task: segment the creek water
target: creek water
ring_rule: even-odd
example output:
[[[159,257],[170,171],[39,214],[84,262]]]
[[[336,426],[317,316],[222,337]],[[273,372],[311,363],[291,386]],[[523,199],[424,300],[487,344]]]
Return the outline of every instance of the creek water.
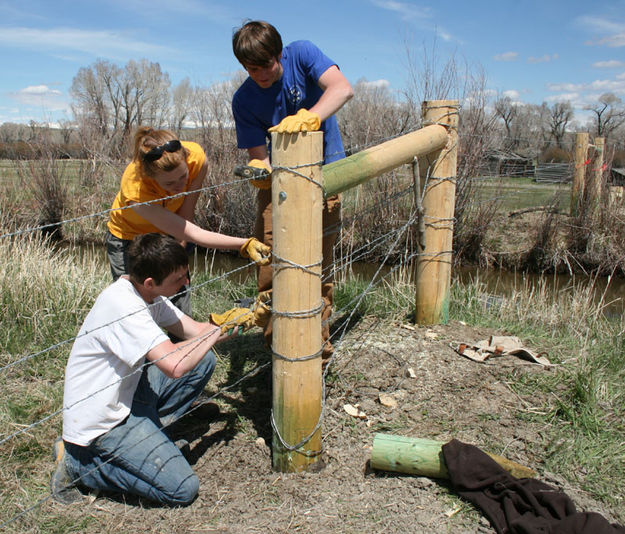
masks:
[[[488,270],[471,267],[463,267],[452,270],[452,281],[467,283],[478,280],[483,286],[489,296],[504,298],[523,288],[535,288],[544,287],[546,291],[551,293],[569,291],[574,287],[584,288],[590,284],[594,287],[594,298],[597,303],[601,302],[606,315],[613,317],[621,316],[625,310],[625,278],[609,277],[592,277],[581,275],[548,274],[544,275],[496,270]],[[190,259],[192,273],[204,273],[213,277],[236,271],[227,276],[232,282],[239,283],[244,281],[250,276],[255,276],[253,267],[243,268],[250,262],[233,254],[209,252],[192,252]],[[381,270],[378,264],[356,262],[349,266],[349,273],[338,277],[356,276],[369,281],[379,269],[379,277],[389,273],[392,267],[383,266]],[[100,260],[107,262],[104,248],[90,246],[80,248],[78,254],[94,255]]]
[[[467,283],[478,280],[490,296],[504,298],[523,288],[538,288],[543,286],[548,293],[565,292],[577,288],[582,288],[591,284],[594,288],[594,301],[603,305],[604,313],[609,316],[620,316],[625,310],[625,278],[609,277],[593,277],[582,275],[548,274],[544,275],[496,270],[487,270],[474,267],[460,267],[452,271],[452,280],[461,283]],[[201,271],[214,275],[231,271],[247,264],[246,260],[233,255],[208,253],[192,255],[192,263],[195,272]],[[383,276],[390,272],[391,267],[382,266],[381,270],[379,264],[363,263],[350,264],[348,276],[356,276],[369,281],[379,269],[379,276]],[[241,281],[254,274],[253,269],[244,269],[233,274],[234,280]]]

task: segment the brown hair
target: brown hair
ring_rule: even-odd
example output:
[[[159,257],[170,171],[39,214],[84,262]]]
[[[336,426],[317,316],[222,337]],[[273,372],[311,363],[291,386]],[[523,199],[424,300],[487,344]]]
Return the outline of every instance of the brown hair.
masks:
[[[232,42],[234,55],[243,66],[250,65],[263,67],[268,65],[272,60],[278,58],[282,51],[283,46],[281,37],[275,27],[267,22],[263,21],[248,21],[233,34]]]
[[[182,163],[186,161],[189,151],[184,147],[174,152],[163,151],[162,155],[156,159],[152,160],[148,159],[145,155],[151,150],[177,138],[174,133],[168,130],[156,130],[149,127],[142,126],[137,129],[134,138],[133,160],[139,164],[142,175],[153,177],[160,171],[169,172],[177,167]]]
[[[128,256],[128,272],[130,279],[141,284],[148,278],[153,278],[156,284],[160,285],[170,274],[183,267],[188,267],[188,255],[180,243],[170,236],[155,233],[137,235],[130,244],[127,250]]]

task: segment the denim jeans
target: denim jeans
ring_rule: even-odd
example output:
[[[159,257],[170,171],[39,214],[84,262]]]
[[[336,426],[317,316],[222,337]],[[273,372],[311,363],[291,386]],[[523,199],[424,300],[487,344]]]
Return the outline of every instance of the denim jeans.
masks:
[[[176,380],[167,377],[154,365],[148,365],[144,369],[134,397],[130,415],[120,424],[99,437],[87,446],[80,446],[66,442],[66,464],[69,474],[78,486],[137,495],[156,502],[174,506],[190,504],[199,491],[199,482],[191,467],[177,447],[162,429],[185,414],[204,388],[213,372],[216,362],[215,354],[210,350],[193,370]]]

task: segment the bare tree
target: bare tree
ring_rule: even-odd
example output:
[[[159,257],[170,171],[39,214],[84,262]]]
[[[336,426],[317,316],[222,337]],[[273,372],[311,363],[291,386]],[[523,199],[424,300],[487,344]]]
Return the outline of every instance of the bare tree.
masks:
[[[515,141],[512,130],[513,124],[519,113],[518,107],[509,96],[502,96],[497,99],[494,105],[496,115],[503,121],[506,132],[506,143],[508,148],[513,148],[518,144]]]
[[[390,137],[396,136],[415,128],[415,119],[410,107],[406,102],[400,101],[390,91],[387,84],[371,83],[364,79],[359,79],[354,86],[354,96],[338,113],[339,123],[344,144],[352,151],[361,150],[372,144],[377,144]]]
[[[549,109],[548,125],[551,135],[559,148],[563,148],[563,139],[566,133],[567,125],[572,121],[574,114],[571,104],[568,102],[557,102]]]
[[[226,142],[232,143],[236,146],[234,138],[233,121],[231,110],[231,100],[234,93],[245,77],[242,72],[236,74],[234,78],[225,82],[219,82],[207,87],[194,87],[193,92],[193,101],[190,111],[190,118],[200,130],[201,142],[207,152],[215,151]]]
[[[193,103],[194,90],[190,83],[189,78],[184,78],[178,85],[173,88],[172,95],[172,104],[171,113],[169,118],[170,124],[170,128],[177,133],[179,137],[184,124],[190,116]]]
[[[73,110],[81,132],[81,138],[91,151],[101,152],[116,157],[124,153],[132,127],[142,124],[151,124],[157,127],[162,125],[168,110],[170,81],[168,75],[162,72],[159,64],[143,59],[139,61],[129,61],[123,69],[107,61],[99,60],[89,67],[81,68],[73,80],[71,91],[73,99]]]
[[[0,125],[0,141],[7,143],[13,143],[26,138],[25,131],[27,128],[25,125],[16,123],[5,122]]]
[[[421,103],[426,100],[439,99],[462,99],[460,80],[462,76],[461,70],[467,71],[466,64],[464,69],[459,68],[455,54],[452,54],[444,60],[440,57],[436,39],[435,37],[430,48],[424,43],[421,48],[421,53],[417,54],[414,48],[407,42],[405,43],[408,80],[405,96],[407,100],[411,105],[415,117],[420,117],[421,109]]]
[[[613,132],[625,123],[625,108],[622,104],[622,100],[612,93],[605,93],[600,96],[595,106],[589,106],[586,108],[595,114],[594,121],[595,130],[597,136],[608,138],[612,132]]]

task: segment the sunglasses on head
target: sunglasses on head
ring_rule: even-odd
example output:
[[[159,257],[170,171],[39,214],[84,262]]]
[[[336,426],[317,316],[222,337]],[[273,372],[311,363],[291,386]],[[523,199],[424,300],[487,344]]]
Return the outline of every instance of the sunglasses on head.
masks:
[[[165,151],[170,152],[176,152],[182,148],[181,142],[178,140],[171,140],[163,144],[153,148],[149,151],[144,154],[144,159],[148,161],[153,161],[158,160],[162,156]]]

